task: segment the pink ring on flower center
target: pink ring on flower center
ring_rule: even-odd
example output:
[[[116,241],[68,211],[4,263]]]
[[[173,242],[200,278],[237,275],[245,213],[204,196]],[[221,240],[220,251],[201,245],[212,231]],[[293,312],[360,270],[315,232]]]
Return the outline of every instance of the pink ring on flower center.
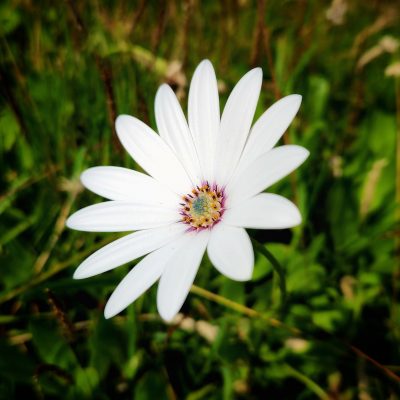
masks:
[[[189,226],[189,230],[199,230],[211,228],[220,221],[224,212],[225,197],[224,190],[214,183],[211,187],[207,181],[200,186],[196,186],[191,193],[183,196],[182,198],[184,202],[179,204],[182,206],[180,213],[182,216],[182,221]]]

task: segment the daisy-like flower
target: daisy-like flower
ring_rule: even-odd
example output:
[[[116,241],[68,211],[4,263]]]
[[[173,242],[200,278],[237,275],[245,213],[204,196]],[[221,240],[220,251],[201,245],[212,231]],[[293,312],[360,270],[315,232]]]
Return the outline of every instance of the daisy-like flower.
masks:
[[[117,287],[106,304],[104,314],[107,319],[123,310],[158,280],[157,306],[162,319],[169,321],[177,314],[189,293],[205,251],[215,268],[230,279],[244,281],[251,279],[254,262],[252,243],[245,229],[280,229],[292,227],[301,223],[300,211],[292,202],[276,194],[261,192],[297,168],[308,156],[308,150],[296,145],[286,145],[273,148],[289,125],[300,107],[301,95],[290,95],[275,103],[251,126],[262,84],[262,69],[256,68],[244,75],[231,92],[221,117],[216,77],[211,61],[205,60],[197,67],[190,85],[187,121],[172,89],[164,83],[158,90],[155,101],[155,111],[158,134],[138,119],[123,114],[116,119],[116,131],[124,147],[147,174],[119,167],[107,166],[90,168],[81,175],[82,183],[91,191],[110,200],[81,209],[68,218],[67,226],[74,229],[93,232],[134,232],[107,245],[88,257],[76,270],[74,278],[87,278],[115,268],[140,257],[145,256],[125,277]]]

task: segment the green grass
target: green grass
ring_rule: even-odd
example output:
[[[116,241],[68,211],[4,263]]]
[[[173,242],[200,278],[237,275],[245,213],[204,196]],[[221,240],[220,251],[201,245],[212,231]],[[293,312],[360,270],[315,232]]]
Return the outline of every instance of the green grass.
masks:
[[[400,330],[399,285],[400,267],[399,212],[395,201],[400,199],[399,149],[400,109],[400,79],[384,72],[400,58],[400,27],[398,11],[390,1],[364,2],[360,0],[328,2],[316,1],[252,1],[248,0],[161,2],[96,1],[74,2],[4,0],[0,5],[0,360],[0,398],[134,399],[370,399],[398,399],[400,375]],[[134,263],[85,281],[73,281],[72,272],[87,255],[118,236],[111,234],[94,234],[65,230],[64,223],[69,213],[101,199],[81,188],[78,175],[87,167],[102,165],[137,167],[115,140],[113,121],[120,112],[134,115],[155,128],[153,99],[160,83],[170,82],[186,110],[188,83],[197,64],[206,57],[213,62],[219,80],[222,105],[237,80],[254,65],[264,68],[263,87],[257,110],[257,117],[280,96],[292,93],[303,94],[302,108],[283,140],[309,148],[311,158],[295,173],[275,185],[271,190],[294,200],[302,212],[304,223],[291,231],[251,231],[252,236],[278,260],[285,272],[287,299],[281,303],[280,281],[269,260],[257,251],[253,280],[240,284],[223,277],[205,260],[182,311],[187,319],[175,326],[167,326],[157,317],[154,287],[118,317],[105,321],[102,308],[113,289]],[[340,25],[340,3],[348,6]]]

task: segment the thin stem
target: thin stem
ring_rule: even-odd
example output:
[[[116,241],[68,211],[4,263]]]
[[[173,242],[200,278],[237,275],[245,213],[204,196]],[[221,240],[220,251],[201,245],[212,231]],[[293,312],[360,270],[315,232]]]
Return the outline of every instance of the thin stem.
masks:
[[[208,300],[212,301],[252,318],[259,318],[266,322],[271,326],[276,327],[280,327],[285,329],[294,335],[302,337],[307,337],[308,335],[297,328],[288,325],[279,320],[267,316],[255,310],[204,289],[195,285],[192,285],[191,292]],[[400,383],[400,377],[384,365],[377,361],[357,347],[343,340],[339,339],[339,343],[340,343],[352,352],[358,357],[365,360],[373,365],[386,375],[395,381]],[[330,338],[337,340],[335,336],[329,332],[323,331]],[[296,376],[300,379],[300,374]]]
[[[400,381],[400,377],[384,365],[380,363],[374,359],[357,347],[353,345],[346,343],[345,343],[358,357],[363,359],[369,362],[379,369],[381,370],[388,376],[399,383]]]
[[[296,379],[305,384],[305,386],[317,396],[321,399],[325,400],[330,398],[329,397],[328,393],[315,382],[312,380],[307,376],[294,368],[288,364],[285,364],[286,368],[291,375]]]
[[[72,191],[72,193],[68,195],[67,199],[61,208],[59,215],[54,225],[54,229],[50,237],[50,239],[44,251],[40,255],[37,259],[33,267],[34,274],[39,274],[49,259],[51,254],[61,235],[65,227],[65,222],[70,212],[72,206],[81,188],[79,188]]]
[[[118,152],[122,152],[122,146],[117,136],[115,129],[115,122],[117,115],[117,110],[113,85],[112,71],[111,64],[104,57],[94,52],[92,55],[104,87],[108,117],[113,134],[112,139],[114,146]],[[83,42],[87,41],[89,35],[89,31],[79,13],[79,11],[75,3],[71,0],[65,0],[66,5],[69,10],[73,20],[72,28],[75,30],[78,38]]]
[[[287,325],[278,319],[269,317],[253,309],[238,303],[219,295],[202,288],[192,284],[191,292],[200,296],[206,299],[217,303],[247,316],[251,318],[257,318],[261,319],[265,321],[269,324],[274,327],[282,327],[289,331],[295,335],[300,335],[301,331],[298,329]]]
[[[284,305],[286,301],[287,294],[286,289],[286,284],[285,273],[284,269],[279,262],[270,251],[266,249],[267,248],[253,238],[252,242],[256,250],[262,254],[268,261],[270,261],[275,271],[279,277],[279,283],[281,294],[281,304]]]
[[[31,280],[15,288],[14,288],[0,296],[0,305],[6,302],[44,282],[53,276],[57,274],[65,269],[71,265],[79,263],[82,259],[86,257],[90,254],[95,250],[107,244],[116,239],[116,237],[114,236],[105,239],[101,241],[94,246],[74,255],[68,260],[64,262],[59,262],[54,264],[50,268],[31,278]]]
[[[399,306],[396,300],[398,295],[399,289],[400,263],[400,234],[398,226],[400,219],[400,142],[400,77],[395,77],[396,112],[396,120],[397,124],[396,131],[396,172],[395,176],[396,184],[395,203],[397,206],[395,210],[395,222],[397,227],[394,241],[395,251],[395,263],[392,275],[392,294],[391,317],[394,332],[397,338],[399,338],[400,332],[397,326],[399,311]]]

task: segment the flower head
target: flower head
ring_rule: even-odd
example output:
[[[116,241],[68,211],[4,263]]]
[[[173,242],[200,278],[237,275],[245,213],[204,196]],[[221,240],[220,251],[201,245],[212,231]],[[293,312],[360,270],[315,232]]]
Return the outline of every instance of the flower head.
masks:
[[[197,67],[190,85],[187,121],[174,93],[168,85],[162,85],[156,94],[155,111],[159,135],[138,119],[124,115],[117,117],[116,129],[123,146],[147,174],[119,167],[93,167],[82,173],[81,180],[88,189],[110,200],[79,210],[68,219],[67,224],[70,228],[86,231],[107,232],[136,231],[105,246],[86,259],[75,272],[74,278],[87,278],[112,269],[140,257],[145,256],[118,285],[105,307],[105,318],[112,317],[124,309],[159,279],[157,304],[160,315],[166,320],[171,320],[180,309],[188,294],[205,251],[216,269],[231,279],[242,281],[251,279],[254,261],[253,247],[245,228],[262,229],[279,229],[292,227],[302,222],[297,206],[283,197],[263,191],[298,167],[308,156],[308,151],[300,146],[288,145],[273,148],[289,125],[300,107],[301,95],[290,95],[275,103],[252,125],[262,81],[262,70],[256,68],[245,74],[232,91],[220,117],[217,83],[212,64],[206,59]]]

